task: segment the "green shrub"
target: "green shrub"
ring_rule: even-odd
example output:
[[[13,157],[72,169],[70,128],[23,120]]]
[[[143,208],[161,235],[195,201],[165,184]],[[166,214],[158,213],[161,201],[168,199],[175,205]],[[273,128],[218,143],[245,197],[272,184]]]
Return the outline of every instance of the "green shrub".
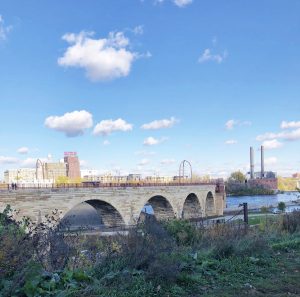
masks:
[[[176,240],[177,244],[182,245],[190,245],[197,241],[198,237],[197,231],[195,227],[191,225],[188,221],[184,220],[172,220],[165,223],[165,226],[170,235]]]
[[[282,218],[281,223],[281,229],[290,233],[293,233],[299,230],[300,230],[300,211],[293,211],[293,212],[289,214],[285,214]]]
[[[294,238],[296,239],[292,239],[277,243],[272,244],[271,247],[276,251],[280,250],[285,251],[287,251],[291,249],[300,249],[300,238]]]

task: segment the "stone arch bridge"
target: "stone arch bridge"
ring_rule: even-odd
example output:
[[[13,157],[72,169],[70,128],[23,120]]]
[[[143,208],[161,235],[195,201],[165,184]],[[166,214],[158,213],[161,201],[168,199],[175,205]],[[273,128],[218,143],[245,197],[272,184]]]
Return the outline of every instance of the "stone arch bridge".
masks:
[[[84,202],[92,206],[98,213],[104,226],[108,227],[127,226],[136,224],[140,219],[142,211],[146,205],[151,205],[155,215],[158,220],[163,220],[174,218],[194,219],[198,218],[222,215],[226,200],[224,185],[208,184],[188,184],[184,185],[172,185],[164,186],[160,185],[150,186],[129,186],[85,188],[18,189],[14,191],[10,190],[0,191],[0,212],[9,204],[16,211],[16,220],[25,216],[30,218],[34,222],[45,220],[46,215],[51,215],[53,211],[57,209],[60,219],[63,219],[65,215],[77,206]]]

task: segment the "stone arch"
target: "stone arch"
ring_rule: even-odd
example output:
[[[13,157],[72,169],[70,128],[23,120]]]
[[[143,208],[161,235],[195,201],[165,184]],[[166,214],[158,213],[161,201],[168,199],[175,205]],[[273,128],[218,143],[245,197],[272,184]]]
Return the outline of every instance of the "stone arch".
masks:
[[[201,218],[202,216],[202,208],[199,200],[196,194],[192,193],[190,193],[186,198],[183,205],[182,216],[183,219],[190,219]]]
[[[95,199],[89,199],[91,200],[82,201],[81,203],[77,204],[74,206],[63,216],[62,221],[63,222],[66,217],[77,207],[78,207],[83,204],[87,204],[93,208],[97,214],[99,220],[99,224],[103,229],[108,228],[115,228],[125,226],[125,221],[123,217],[117,209],[116,207],[115,207],[110,203],[103,200]]]
[[[205,215],[208,216],[213,216],[215,213],[215,201],[213,193],[210,191],[209,191],[206,196],[205,211]]]
[[[153,210],[153,214],[157,220],[161,220],[159,221],[165,220],[172,219],[175,217],[175,213],[173,208],[171,204],[168,199],[163,196],[159,195],[154,195],[156,196],[153,196],[144,203],[139,215],[139,220],[143,219],[142,218],[141,216],[143,212],[144,207],[147,205],[151,205]]]

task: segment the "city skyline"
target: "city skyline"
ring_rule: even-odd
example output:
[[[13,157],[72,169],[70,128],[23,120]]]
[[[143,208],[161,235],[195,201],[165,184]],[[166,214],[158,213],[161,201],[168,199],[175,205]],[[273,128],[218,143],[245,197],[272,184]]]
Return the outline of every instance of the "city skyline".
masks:
[[[37,159],[61,160],[65,151],[77,151],[81,162],[81,167],[113,172],[170,175],[176,175],[180,162],[185,159],[190,160],[196,174],[224,177],[236,170],[249,171],[249,147],[254,146],[256,154],[256,166],[259,167],[259,146],[265,145],[266,170],[273,170],[286,177],[300,170],[299,143],[300,139],[299,60],[300,43],[298,34],[300,25],[298,14],[300,3],[293,1],[286,3],[279,1],[253,2],[246,4],[241,1],[224,3],[184,0],[157,1],[103,2],[91,1],[89,5],[80,0],[73,11],[71,1],[56,1],[41,3],[31,0],[24,6],[18,5],[16,0],[4,0],[0,9],[0,116],[1,120],[0,137],[0,181],[6,168],[34,167]]]

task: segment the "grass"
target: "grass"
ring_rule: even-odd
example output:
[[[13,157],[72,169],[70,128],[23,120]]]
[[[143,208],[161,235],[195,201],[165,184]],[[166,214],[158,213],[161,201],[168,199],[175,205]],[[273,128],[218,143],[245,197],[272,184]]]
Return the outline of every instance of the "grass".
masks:
[[[119,236],[107,238],[88,237],[84,239],[82,237],[56,238],[54,233],[50,235],[33,240],[33,235],[26,237],[23,232],[17,233],[13,231],[16,226],[9,220],[2,220],[2,228],[0,232],[0,297],[72,296],[101,297],[188,297],[205,296],[209,297],[244,296],[300,296],[300,212],[282,216],[250,216],[251,224],[259,224],[259,228],[246,228],[241,224],[221,225],[208,229],[197,229],[185,221],[173,221],[162,224],[155,221],[150,221],[131,231],[128,236]],[[67,259],[67,261],[54,266],[49,265],[57,258]],[[19,240],[19,249],[13,249],[8,245]],[[45,239],[41,252],[32,245],[40,244]],[[12,271],[8,266],[12,260],[17,267]],[[24,247],[33,249],[31,254],[24,253]],[[65,241],[64,245],[54,245],[59,241]],[[7,240],[10,235],[14,236],[11,242]],[[41,256],[51,257],[45,259]],[[74,243],[74,238],[79,240]],[[48,248],[49,254],[45,253]]]

